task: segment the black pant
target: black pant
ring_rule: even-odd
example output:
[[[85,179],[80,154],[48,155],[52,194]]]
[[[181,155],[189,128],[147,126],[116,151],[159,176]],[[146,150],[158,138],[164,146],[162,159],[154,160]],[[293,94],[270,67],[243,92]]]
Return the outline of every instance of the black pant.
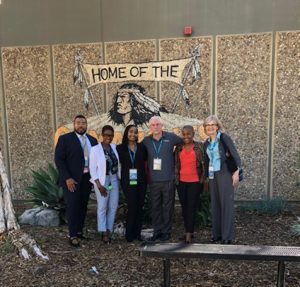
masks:
[[[179,182],[177,189],[178,194],[179,198],[182,208],[182,214],[184,222],[185,232],[189,233],[193,233],[194,231],[196,213],[198,208],[200,194],[202,191],[202,186],[203,185],[198,182],[189,183],[185,182]]]
[[[166,234],[170,234],[171,232],[173,220],[174,211],[175,195],[175,185],[173,180],[171,181],[157,182],[153,182],[149,185],[150,189],[152,210],[152,223],[154,231],[154,235],[157,235],[161,233]]]
[[[127,205],[126,228],[126,235],[125,233],[126,240],[130,242],[138,238],[141,234],[143,214],[143,207],[145,198],[146,190],[146,184],[139,184],[135,186],[125,185],[122,184],[122,188],[125,195]]]
[[[91,175],[88,173],[82,176],[81,182],[76,185],[76,189],[73,193],[66,189],[64,191],[64,198],[66,205],[66,215],[68,223],[70,237],[76,237],[78,233],[82,233],[83,228],[86,215],[87,211],[87,206],[92,185],[89,180]]]

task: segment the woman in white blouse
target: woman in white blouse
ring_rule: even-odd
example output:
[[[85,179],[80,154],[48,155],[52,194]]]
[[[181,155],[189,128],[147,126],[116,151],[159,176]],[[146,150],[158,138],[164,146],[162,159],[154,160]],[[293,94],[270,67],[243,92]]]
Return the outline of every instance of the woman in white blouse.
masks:
[[[102,142],[95,146],[91,149],[89,165],[91,177],[91,181],[94,185],[97,201],[97,225],[98,231],[102,234],[103,243],[110,243],[111,239],[110,235],[112,232],[119,199],[119,182],[118,180],[120,169],[119,157],[116,149],[116,145],[111,143],[114,136],[114,131],[113,127],[109,125],[105,125],[102,129],[102,135],[103,139]]]

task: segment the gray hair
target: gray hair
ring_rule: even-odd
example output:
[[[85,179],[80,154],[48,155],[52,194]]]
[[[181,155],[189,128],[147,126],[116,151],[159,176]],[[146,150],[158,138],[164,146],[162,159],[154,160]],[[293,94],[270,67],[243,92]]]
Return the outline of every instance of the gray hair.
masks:
[[[154,116],[150,118],[149,123],[150,124],[152,123],[150,122],[157,121],[161,124],[163,124],[162,118],[159,116]]]
[[[224,129],[223,125],[216,115],[212,115],[208,116],[205,120],[203,126],[204,124],[204,129],[207,124],[212,122],[218,126],[218,130],[223,131],[224,131]]]

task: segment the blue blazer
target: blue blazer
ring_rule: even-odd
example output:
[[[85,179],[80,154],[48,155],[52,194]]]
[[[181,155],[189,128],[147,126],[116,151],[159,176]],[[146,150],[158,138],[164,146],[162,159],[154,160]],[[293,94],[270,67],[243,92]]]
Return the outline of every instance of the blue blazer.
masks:
[[[84,155],[82,147],[79,139],[75,132],[71,132],[60,136],[57,144],[55,150],[55,163],[59,173],[59,183],[63,188],[67,188],[66,183],[66,179],[72,178],[78,183],[80,183],[82,178],[84,166]],[[86,134],[92,146],[97,145],[98,143],[97,139],[87,134]]]

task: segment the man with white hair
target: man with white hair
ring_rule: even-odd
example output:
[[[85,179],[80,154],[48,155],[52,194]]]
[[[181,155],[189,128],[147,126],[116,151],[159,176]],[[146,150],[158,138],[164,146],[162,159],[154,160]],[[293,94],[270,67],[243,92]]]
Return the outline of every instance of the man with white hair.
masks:
[[[162,119],[158,116],[152,116],[149,121],[149,127],[152,134],[144,138],[143,142],[148,152],[148,167],[150,175],[150,182],[149,184],[151,196],[152,210],[152,223],[154,231],[153,235],[150,241],[154,241],[159,239],[162,241],[167,241],[170,239],[174,212],[175,188],[175,182],[174,149],[175,145],[181,143],[182,139],[176,135],[162,130],[163,126]]]

